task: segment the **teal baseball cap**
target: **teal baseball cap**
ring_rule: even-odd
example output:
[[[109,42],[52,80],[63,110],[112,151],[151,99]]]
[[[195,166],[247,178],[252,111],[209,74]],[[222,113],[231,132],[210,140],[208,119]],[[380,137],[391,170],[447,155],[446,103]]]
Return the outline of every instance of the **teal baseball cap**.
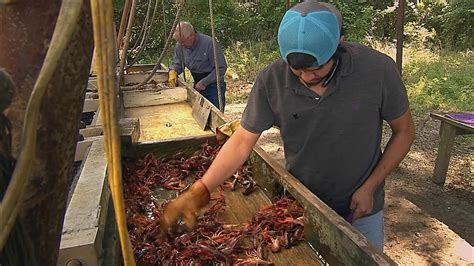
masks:
[[[278,42],[281,56],[286,62],[288,54],[295,53],[301,53],[310,55],[315,58],[314,66],[321,66],[328,62],[336,51],[339,44],[342,25],[342,16],[335,6],[328,3],[323,3],[309,0],[298,4],[287,11],[283,17],[278,30]]]

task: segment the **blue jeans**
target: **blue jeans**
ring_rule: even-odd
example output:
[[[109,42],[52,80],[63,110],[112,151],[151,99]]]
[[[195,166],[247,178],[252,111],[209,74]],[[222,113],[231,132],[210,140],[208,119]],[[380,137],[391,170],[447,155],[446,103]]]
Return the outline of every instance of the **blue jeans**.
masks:
[[[219,109],[219,104],[217,88],[217,84],[215,83],[210,83],[204,90],[199,92],[215,106]],[[225,106],[225,101],[226,83],[222,81],[221,86],[221,97],[223,106],[222,107],[222,111],[224,110]]]
[[[384,226],[383,211],[380,211],[372,215],[361,218],[355,221],[352,225],[361,233],[377,248],[381,251],[383,251],[384,241]]]

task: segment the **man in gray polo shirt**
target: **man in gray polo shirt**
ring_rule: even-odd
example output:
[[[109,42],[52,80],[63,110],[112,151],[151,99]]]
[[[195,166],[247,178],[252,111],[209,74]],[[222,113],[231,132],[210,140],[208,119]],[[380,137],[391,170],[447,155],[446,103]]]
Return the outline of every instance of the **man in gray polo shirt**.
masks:
[[[273,126],[279,127],[283,139],[287,169],[317,196],[340,215],[350,222],[378,248],[383,250],[383,225],[384,179],[400,162],[409,150],[414,138],[414,126],[410,112],[405,88],[395,64],[391,58],[363,45],[343,42],[341,31],[342,18],[336,8],[330,4],[309,1],[298,4],[287,11],[281,22],[278,33],[278,41],[282,58],[271,64],[260,73],[251,92],[239,127],[226,143],[203,178],[167,207],[160,223],[165,229],[171,226],[181,215],[191,228],[194,223],[196,210],[207,204],[210,192],[232,175],[247,158],[262,132]],[[387,121],[393,132],[383,154],[380,147],[383,120]]]
[[[212,37],[201,33],[195,32],[194,28],[189,22],[181,21],[177,27],[173,36],[177,43],[175,47],[173,59],[169,74],[169,86],[173,88],[176,84],[177,75],[181,74],[186,66],[190,70],[194,81],[194,88],[201,94],[222,111],[224,111],[225,103],[225,98],[226,84],[224,81],[224,76],[227,69],[227,64],[220,45],[216,42],[216,47],[218,67],[219,71],[216,72]],[[220,81],[220,91],[217,90],[217,80],[216,73],[219,73]],[[221,102],[219,102],[219,93],[221,96]]]

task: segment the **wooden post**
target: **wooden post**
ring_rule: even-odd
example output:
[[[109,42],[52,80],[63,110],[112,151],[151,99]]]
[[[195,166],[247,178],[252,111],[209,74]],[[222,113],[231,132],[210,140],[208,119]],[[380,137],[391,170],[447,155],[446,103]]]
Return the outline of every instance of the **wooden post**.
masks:
[[[122,15],[118,33],[117,40],[117,48],[119,51],[122,47],[124,34],[125,32],[125,28],[127,24],[129,17],[130,10],[131,4],[131,0],[126,0],[123,7]]]
[[[402,63],[403,49],[404,29],[405,7],[405,0],[398,0],[397,18],[396,25],[396,32],[397,43],[396,50],[396,60],[397,66],[401,74],[402,72]]]
[[[448,168],[449,162],[454,141],[456,134],[456,127],[442,121],[440,132],[440,141],[438,153],[435,165],[434,173],[432,179],[434,183],[442,185],[445,183],[446,176]]]
[[[39,113],[40,117],[38,124],[36,149],[34,158],[31,162],[32,172],[19,215],[19,220],[27,235],[23,241],[32,247],[38,265],[56,265],[61,232],[69,189],[72,181],[73,164],[76,145],[75,137],[78,132],[93,49],[92,36],[92,26],[89,1],[84,1],[81,16],[69,43],[61,58],[52,78],[48,84]],[[61,1],[51,0],[40,1],[32,0],[21,0],[10,6],[0,8],[0,64],[12,77],[17,89],[13,101],[6,114],[12,123],[13,140],[12,145],[14,156],[18,154],[21,134],[26,106],[36,79],[42,66],[58,15]],[[15,265],[32,265],[30,264],[11,264]]]

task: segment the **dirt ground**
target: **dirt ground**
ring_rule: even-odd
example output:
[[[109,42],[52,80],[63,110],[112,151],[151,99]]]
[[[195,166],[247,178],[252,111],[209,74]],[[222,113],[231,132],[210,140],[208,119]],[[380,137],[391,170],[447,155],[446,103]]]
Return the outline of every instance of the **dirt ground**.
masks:
[[[449,264],[461,265],[474,264],[474,225],[474,136],[456,136],[445,185],[441,186],[434,184],[431,180],[439,142],[439,121],[431,119],[428,113],[414,116],[416,128],[416,139],[408,155],[386,180],[386,200],[384,212],[385,222],[385,243],[384,252],[399,264],[404,265]],[[245,106],[239,99],[243,99],[252,85],[229,82],[227,98],[233,99],[233,103],[227,105],[225,114],[230,119],[239,118]],[[284,163],[283,147],[278,129],[270,129],[262,134],[258,144],[280,163]],[[384,142],[390,135],[390,130],[384,130]]]

